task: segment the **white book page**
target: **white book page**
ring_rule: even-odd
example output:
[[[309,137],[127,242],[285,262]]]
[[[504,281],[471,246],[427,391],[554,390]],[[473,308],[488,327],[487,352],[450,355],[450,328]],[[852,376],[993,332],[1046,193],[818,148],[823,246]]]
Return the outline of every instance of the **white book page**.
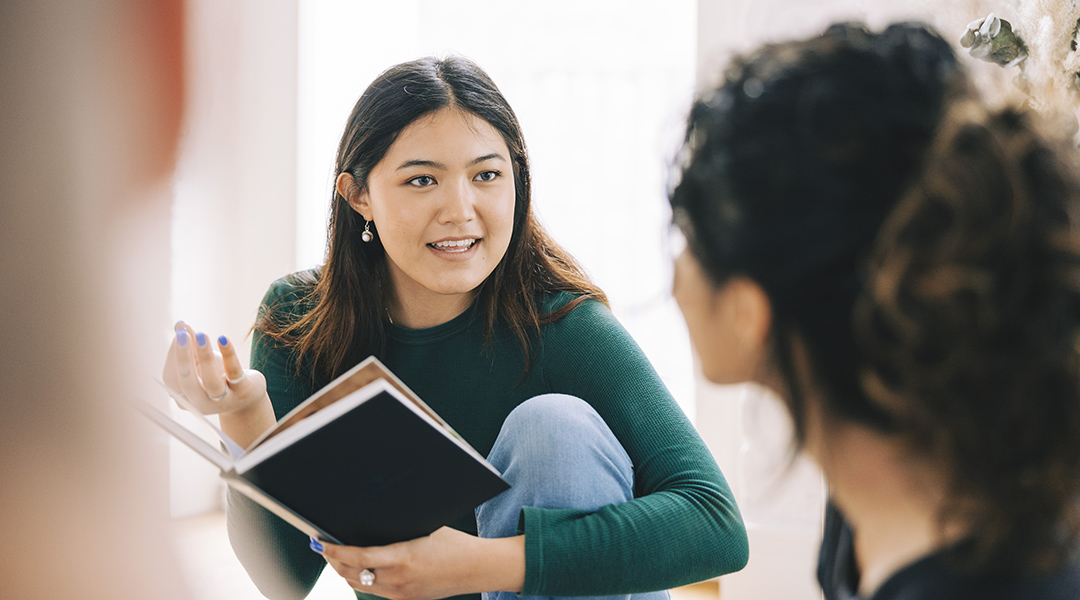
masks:
[[[136,402],[136,408],[146,416],[190,448],[214,464],[222,471],[227,471],[233,469],[233,461],[193,432],[160,410],[144,402]]]
[[[193,415],[204,424],[215,432],[219,439],[221,439],[226,448],[231,459],[235,460],[244,455],[245,451],[217,426],[204,415],[184,396],[176,393],[161,381],[156,379],[155,380],[169,395],[174,400],[184,409],[189,413]]]

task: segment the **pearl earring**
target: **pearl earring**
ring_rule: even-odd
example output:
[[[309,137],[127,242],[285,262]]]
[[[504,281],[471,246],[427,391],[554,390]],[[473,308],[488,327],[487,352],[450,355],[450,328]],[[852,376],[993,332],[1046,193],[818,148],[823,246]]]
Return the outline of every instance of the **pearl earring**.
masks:
[[[365,220],[364,230],[361,235],[362,242],[371,242],[375,235],[370,231],[370,222],[372,221]]]

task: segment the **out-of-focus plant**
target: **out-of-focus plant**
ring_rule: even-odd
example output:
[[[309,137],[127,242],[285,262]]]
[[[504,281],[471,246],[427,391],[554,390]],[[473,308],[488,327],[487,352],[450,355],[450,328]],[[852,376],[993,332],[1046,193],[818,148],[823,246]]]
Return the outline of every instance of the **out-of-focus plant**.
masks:
[[[990,13],[987,17],[971,22],[960,40],[962,46],[969,49],[971,56],[1006,67],[1010,67],[1018,64],[1028,57],[1027,48],[1022,39],[1014,33],[1012,26],[1009,22]]]
[[[1016,86],[1028,96],[1027,106],[1052,119],[1064,135],[1075,135],[1080,129],[1077,113],[1080,108],[1080,55],[1077,38],[1080,27],[1080,0],[1019,0],[1016,17],[1012,23],[991,13],[987,17],[970,22],[958,41],[973,57],[996,64],[1004,68],[1018,67],[1019,71],[1014,79]]]

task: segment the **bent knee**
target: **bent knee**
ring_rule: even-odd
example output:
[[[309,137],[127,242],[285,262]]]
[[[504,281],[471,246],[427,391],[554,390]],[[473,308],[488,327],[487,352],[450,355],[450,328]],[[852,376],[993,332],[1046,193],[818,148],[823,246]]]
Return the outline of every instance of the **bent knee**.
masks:
[[[578,506],[626,501],[632,497],[633,469],[631,460],[606,423],[593,407],[580,398],[563,394],[547,394],[529,399],[517,407],[507,418],[493,452],[498,457],[492,462],[518,485],[534,486],[552,495],[551,501],[567,506]]]
[[[511,433],[517,429],[525,429],[532,432],[540,430],[560,431],[568,428],[579,431],[595,429],[599,425],[607,427],[602,418],[590,404],[578,397],[565,394],[551,393],[532,397],[514,408],[506,418],[502,427],[503,433]]]

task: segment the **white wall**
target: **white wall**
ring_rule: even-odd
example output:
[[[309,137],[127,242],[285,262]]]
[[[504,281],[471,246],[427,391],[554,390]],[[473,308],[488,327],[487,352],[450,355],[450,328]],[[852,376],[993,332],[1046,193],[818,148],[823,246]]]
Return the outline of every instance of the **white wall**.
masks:
[[[173,321],[183,319],[210,336],[227,335],[241,350],[242,361],[247,364],[249,345],[245,340],[260,300],[271,282],[294,268],[296,241],[295,215],[297,114],[297,0],[188,0],[188,116],[174,188],[172,231],[172,288],[170,313]],[[220,485],[215,469],[188,449],[176,444],[171,455],[173,516],[201,513],[220,506]],[[162,356],[172,334],[171,323],[162,332]]]

